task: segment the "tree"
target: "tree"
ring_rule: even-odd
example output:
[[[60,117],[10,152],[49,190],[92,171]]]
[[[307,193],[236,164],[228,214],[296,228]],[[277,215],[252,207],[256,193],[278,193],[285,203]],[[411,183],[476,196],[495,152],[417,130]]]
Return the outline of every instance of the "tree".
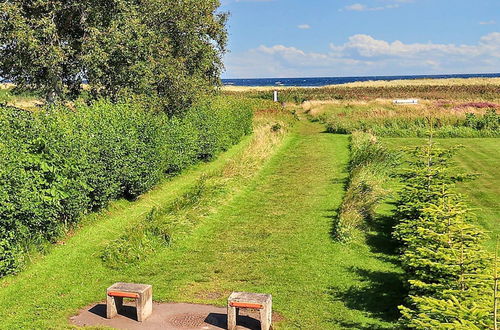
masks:
[[[117,0],[105,1],[89,0],[75,1],[53,0],[5,0],[0,3],[2,12],[0,23],[0,76],[11,80],[21,87],[44,92],[49,102],[77,96],[82,92],[81,82],[87,80],[90,86],[91,94],[95,97],[105,96],[116,100],[124,96],[137,95],[159,103],[166,112],[176,113],[190,105],[199,95],[212,90],[220,83],[220,74],[223,68],[222,57],[226,49],[227,34],[225,26],[227,18],[227,13],[218,13],[219,0]]]
[[[219,0],[187,0],[183,1],[173,0],[149,0],[138,2],[130,1],[115,9],[115,14],[107,25],[93,29],[84,43],[85,54],[83,55],[87,76],[91,82],[93,94],[118,98],[123,95],[136,94],[152,97],[169,113],[176,113],[190,105],[197,96],[213,89],[219,82],[219,77],[223,67],[221,58],[226,46],[226,33],[225,26],[227,15],[215,13],[219,5]]]
[[[416,149],[409,163],[409,167],[402,177],[406,179],[398,201],[396,215],[398,223],[395,227],[395,235],[401,244],[401,261],[407,278],[409,293],[406,306],[399,306],[402,316],[401,321],[405,328],[420,329],[477,329],[488,328],[492,323],[492,306],[490,278],[488,271],[488,262],[489,256],[482,246],[486,234],[474,225],[474,218],[465,203],[463,196],[454,192],[452,188],[455,182],[473,177],[474,176],[457,174],[450,162],[453,151],[436,148],[430,139],[426,146]]]
[[[83,36],[84,6],[83,2],[42,0],[33,1],[13,0],[2,0],[0,4],[0,77],[13,81],[19,88],[39,91],[45,94],[47,101],[52,102],[79,92],[83,76],[79,57],[82,51],[81,44]]]

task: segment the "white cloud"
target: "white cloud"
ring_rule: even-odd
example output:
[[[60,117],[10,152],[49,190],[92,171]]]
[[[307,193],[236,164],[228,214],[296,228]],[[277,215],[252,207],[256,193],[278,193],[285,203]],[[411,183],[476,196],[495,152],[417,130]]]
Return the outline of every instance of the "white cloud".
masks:
[[[496,24],[496,21],[495,20],[492,20],[488,21],[482,21],[478,23],[481,25],[492,25]]]
[[[344,7],[345,10],[356,11],[365,11],[367,7],[368,6],[361,4],[357,3],[355,4],[354,4]]]
[[[460,45],[452,44],[424,43],[407,43],[397,40],[391,42],[377,39],[369,35],[361,34],[353,35],[343,44],[337,45],[331,44],[328,52],[308,52],[295,47],[288,47],[284,45],[267,46],[263,45],[239,54],[231,54],[226,57],[227,77],[270,77],[303,76],[379,75],[406,74],[449,73],[466,73],[497,72],[500,67],[500,32],[494,32],[481,37],[477,43]]]
[[[369,7],[363,4],[359,3],[357,3],[350,5],[346,6],[342,9],[340,11],[346,10],[347,11],[357,11],[361,12],[366,11],[382,11],[380,10],[399,8],[400,5],[398,3],[390,4],[383,6],[373,7]]]
[[[297,26],[297,28],[302,29],[309,29],[312,27],[308,24],[301,24]]]

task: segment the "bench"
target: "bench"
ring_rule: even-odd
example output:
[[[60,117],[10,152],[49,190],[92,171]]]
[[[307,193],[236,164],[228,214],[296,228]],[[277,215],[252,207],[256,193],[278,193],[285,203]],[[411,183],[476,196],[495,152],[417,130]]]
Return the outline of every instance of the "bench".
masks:
[[[272,322],[272,296],[269,294],[265,294],[241,292],[233,292],[229,297],[227,310],[228,318],[228,330],[236,330],[237,318],[240,309],[241,308],[258,309],[260,313],[261,330],[269,330]]]
[[[142,322],[152,314],[152,285],[117,282],[108,288],[107,288],[106,297],[107,295],[106,311],[106,315],[108,319],[115,317],[119,312],[123,305],[123,298],[135,299],[137,317],[137,321]]]

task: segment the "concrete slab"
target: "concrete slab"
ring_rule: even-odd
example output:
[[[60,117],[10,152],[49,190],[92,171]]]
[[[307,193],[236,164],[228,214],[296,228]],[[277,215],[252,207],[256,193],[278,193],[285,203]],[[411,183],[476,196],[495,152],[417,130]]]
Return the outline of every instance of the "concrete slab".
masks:
[[[153,303],[153,312],[150,317],[143,322],[137,322],[136,317],[135,307],[132,302],[125,303],[119,315],[111,319],[106,319],[106,304],[103,302],[96,305],[89,306],[81,310],[79,314],[70,318],[70,322],[75,325],[83,327],[88,326],[105,326],[120,329],[128,329],[133,330],[140,329],[155,330],[159,329],[182,330],[198,330],[227,329],[227,311],[225,307],[217,307],[209,305],[205,305],[181,303]],[[240,330],[251,329],[260,329],[259,315],[259,311],[249,310],[242,311],[238,319],[238,324],[236,329]]]

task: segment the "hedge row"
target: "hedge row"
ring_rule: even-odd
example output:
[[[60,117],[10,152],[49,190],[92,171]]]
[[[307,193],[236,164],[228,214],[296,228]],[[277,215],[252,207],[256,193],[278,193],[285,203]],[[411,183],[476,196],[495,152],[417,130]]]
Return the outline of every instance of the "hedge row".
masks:
[[[170,118],[162,113],[153,113],[133,104],[113,104],[102,100],[90,106],[80,105],[74,109],[60,108],[30,112],[10,107],[0,106],[0,238],[0,276],[15,272],[23,265],[27,250],[35,247],[41,247],[59,237],[86,213],[104,206],[111,200],[121,197],[133,198],[148,190],[167,174],[175,173],[200,160],[208,160],[237,142],[252,129],[252,106],[243,100],[218,98],[193,107],[182,117]]]

